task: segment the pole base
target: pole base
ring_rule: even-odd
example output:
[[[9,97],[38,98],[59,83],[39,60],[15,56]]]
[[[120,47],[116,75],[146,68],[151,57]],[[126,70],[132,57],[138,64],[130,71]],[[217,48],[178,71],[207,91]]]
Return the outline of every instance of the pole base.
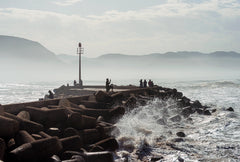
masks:
[[[79,87],[83,87],[83,83],[82,80],[79,80],[79,84],[78,85]]]

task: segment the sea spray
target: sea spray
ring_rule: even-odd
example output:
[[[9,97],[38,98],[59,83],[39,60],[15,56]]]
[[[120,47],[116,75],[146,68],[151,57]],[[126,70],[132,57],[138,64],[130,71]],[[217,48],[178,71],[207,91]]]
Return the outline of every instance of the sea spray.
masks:
[[[218,110],[210,116],[202,115],[195,113],[186,118],[181,115],[181,108],[177,106],[178,104],[174,99],[162,100],[158,98],[155,98],[150,101],[144,106],[138,106],[134,109],[126,113],[123,117],[116,125],[119,129],[119,133],[116,135],[120,145],[120,148],[117,154],[118,156],[116,161],[136,161],[137,159],[150,161],[154,157],[161,157],[162,161],[179,161],[180,158],[188,161],[204,161],[221,159],[222,160],[229,160],[236,161],[240,159],[239,131],[240,130],[239,117],[235,112],[230,112],[214,107]],[[176,133],[181,131],[185,133],[187,137],[178,137]]]
[[[179,115],[180,111],[176,101],[172,99],[164,100],[158,99],[160,98],[155,98],[147,103],[145,106],[138,106],[134,109],[130,111],[126,114],[123,117],[116,125],[119,129],[120,133],[117,137],[120,142],[120,146],[123,150],[128,151],[130,147],[132,149],[129,151],[134,153],[130,156],[134,156],[137,155],[138,159],[142,159],[144,155],[147,156],[154,155],[153,149],[157,146],[158,142],[165,140],[170,136],[172,136],[175,131],[171,132],[173,131],[168,127],[171,125],[182,125],[181,122],[177,123],[168,119],[170,118]],[[120,156],[122,156],[122,152],[120,152]]]

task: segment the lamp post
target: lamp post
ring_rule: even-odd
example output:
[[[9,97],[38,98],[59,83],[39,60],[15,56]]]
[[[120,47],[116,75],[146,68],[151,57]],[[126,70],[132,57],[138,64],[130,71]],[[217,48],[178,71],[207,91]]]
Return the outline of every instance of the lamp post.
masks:
[[[79,54],[79,86],[82,87],[83,85],[83,83],[81,77],[81,56],[83,53],[84,48],[82,48],[82,44],[80,42],[78,45],[77,52],[78,56]]]

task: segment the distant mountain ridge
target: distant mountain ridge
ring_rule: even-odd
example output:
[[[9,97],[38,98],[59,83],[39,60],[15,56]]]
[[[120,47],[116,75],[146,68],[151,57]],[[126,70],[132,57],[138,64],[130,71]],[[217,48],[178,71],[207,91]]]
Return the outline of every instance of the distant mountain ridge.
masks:
[[[22,38],[17,37],[0,35],[0,56],[3,60],[3,58],[20,59],[34,60],[41,61],[47,61],[47,62],[51,61],[55,62],[59,62],[59,60],[54,53],[49,50],[39,43],[37,42]]]
[[[217,51],[208,54],[194,51],[181,51],[179,52],[153,53],[145,55],[130,55],[115,53],[106,54],[95,58],[88,58],[87,55],[82,56],[82,73],[84,78],[95,80],[96,79],[104,80],[107,77],[114,77],[119,79],[128,78],[151,78],[155,77],[166,78],[183,77],[181,78],[190,77],[190,78],[195,77],[202,79],[202,78],[227,75],[238,76],[240,68],[240,53],[231,51],[227,52],[223,51]],[[11,78],[11,81],[21,77],[24,80],[30,77],[36,80],[41,80],[44,78],[57,80],[64,79],[76,79],[78,75],[78,55],[69,55],[63,54],[57,55],[49,50],[39,43],[22,38],[0,35],[0,75],[4,78]]]
[[[182,57],[214,57],[218,56],[223,57],[240,57],[240,53],[239,53],[232,51],[227,52],[225,51],[218,51],[210,53],[204,53],[192,51],[178,51],[180,52],[175,52],[157,53],[153,53],[145,55],[134,55],[118,54],[119,53],[113,54],[115,53],[106,54],[102,55],[96,58],[104,59],[109,58],[115,58],[132,57],[137,57],[135,58],[144,57],[154,57],[169,58],[173,57],[171,58],[177,57],[175,58]]]

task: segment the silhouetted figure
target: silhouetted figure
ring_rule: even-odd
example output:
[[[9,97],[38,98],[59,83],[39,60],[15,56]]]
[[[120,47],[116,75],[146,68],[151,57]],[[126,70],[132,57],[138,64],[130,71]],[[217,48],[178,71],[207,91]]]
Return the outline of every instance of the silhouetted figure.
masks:
[[[151,87],[154,87],[154,84],[152,80],[151,83]]]
[[[148,87],[147,86],[147,82],[145,78],[144,80],[144,88]]]
[[[50,89],[48,92],[49,93],[48,97],[49,99],[53,99],[54,97],[54,95]]]
[[[110,81],[107,77],[106,82],[106,92],[109,92],[110,88],[111,78]]]
[[[144,87],[143,86],[143,82],[141,78],[140,83],[140,88]]]
[[[152,83],[151,78],[148,82],[148,85],[149,87],[153,87],[153,81]]]
[[[76,84],[76,80],[74,80],[74,86],[76,86],[77,82]]]

